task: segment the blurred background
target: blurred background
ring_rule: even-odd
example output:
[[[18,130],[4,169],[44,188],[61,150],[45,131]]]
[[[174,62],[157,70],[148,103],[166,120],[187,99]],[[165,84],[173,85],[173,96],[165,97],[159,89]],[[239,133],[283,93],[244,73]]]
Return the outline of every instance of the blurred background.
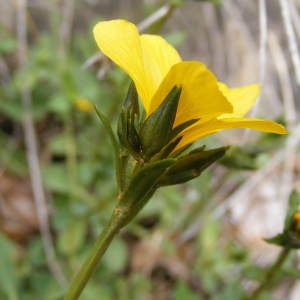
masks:
[[[282,230],[289,195],[292,189],[300,189],[299,173],[300,167],[299,145],[300,141],[299,110],[300,59],[299,52],[300,28],[300,0],[258,0],[254,1],[234,0],[213,1],[105,0],[0,0],[0,300],[60,299],[71,277],[78,269],[91,246],[109,217],[116,200],[116,185],[114,175],[112,149],[109,139],[97,118],[91,103],[97,104],[115,126],[122,101],[129,84],[129,78],[99,53],[92,36],[92,25],[103,19],[124,18],[139,24],[140,31],[161,34],[178,49],[185,60],[201,60],[223,81],[233,87],[254,83],[261,83],[261,95],[249,116],[276,120],[286,125],[290,133],[286,137],[240,130],[230,130],[197,142],[212,147],[230,144],[234,145],[225,158],[190,183],[160,190],[135,220],[114,241],[80,299],[87,300],[192,299],[240,299],[256,287],[264,272],[264,268],[276,258],[279,248],[265,243],[263,239],[278,233]],[[295,252],[285,270],[285,277],[266,294],[267,299],[300,299],[300,287],[297,281],[300,275],[292,269],[300,263]]]

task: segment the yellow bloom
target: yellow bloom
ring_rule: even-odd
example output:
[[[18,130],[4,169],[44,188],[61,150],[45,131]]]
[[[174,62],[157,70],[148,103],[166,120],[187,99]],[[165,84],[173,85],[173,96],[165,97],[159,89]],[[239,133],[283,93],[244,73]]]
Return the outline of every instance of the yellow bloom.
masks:
[[[200,119],[196,123],[186,129],[181,133],[183,137],[176,149],[180,148],[200,138],[225,129],[236,128],[249,128],[262,131],[283,134],[287,133],[285,127],[270,120],[263,120],[243,117],[251,109],[259,93],[259,87],[255,84],[239,88],[231,89],[224,84],[219,82],[212,72],[202,62],[190,61],[183,61],[175,49],[165,40],[161,36],[145,34],[140,35],[135,25],[125,20],[113,20],[98,23],[94,28],[94,37],[101,51],[124,70],[133,80],[146,112],[147,116],[157,109],[174,86],[180,86],[182,90],[177,111],[174,127],[191,119]]]
[[[84,98],[78,98],[77,100],[76,98],[75,104],[76,108],[82,111],[87,112],[93,111],[94,107],[93,105],[88,99]]]

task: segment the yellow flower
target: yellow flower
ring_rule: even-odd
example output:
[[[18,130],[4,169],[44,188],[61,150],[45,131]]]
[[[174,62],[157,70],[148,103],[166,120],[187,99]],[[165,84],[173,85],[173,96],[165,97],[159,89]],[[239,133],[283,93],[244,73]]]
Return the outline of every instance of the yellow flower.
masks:
[[[195,61],[183,61],[175,49],[165,40],[161,36],[145,34],[140,35],[135,25],[125,20],[113,20],[98,23],[94,28],[94,37],[101,51],[124,70],[133,80],[146,112],[149,116],[163,102],[167,95],[174,86],[180,86],[182,90],[176,115],[174,127],[191,119],[200,119],[180,134],[184,136],[176,148],[180,148],[198,139],[225,129],[236,128],[249,128],[261,131],[282,134],[286,133],[285,127],[273,121],[250,118],[244,118],[245,114],[251,109],[259,93],[259,86],[255,84],[233,89],[228,88],[225,84],[219,82],[215,76],[203,63]]]
[[[82,111],[87,112],[93,111],[94,107],[93,105],[88,99],[80,97],[81,98],[76,99],[75,104],[76,108]]]

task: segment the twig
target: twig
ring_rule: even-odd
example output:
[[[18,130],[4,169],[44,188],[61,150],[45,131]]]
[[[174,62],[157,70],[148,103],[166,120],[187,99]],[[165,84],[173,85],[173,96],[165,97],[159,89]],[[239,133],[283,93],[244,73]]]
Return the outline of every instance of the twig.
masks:
[[[210,45],[210,50],[207,51],[207,53],[211,53],[211,60],[214,70],[218,70],[218,76],[224,76],[225,72],[225,51],[219,51],[224,45],[224,38],[220,29],[219,18],[216,11],[218,8],[214,5],[203,5],[202,11],[202,18],[204,22],[204,26],[203,26],[205,30],[207,43]],[[194,31],[196,28],[192,26],[194,30],[193,36],[197,36],[199,33]]]
[[[283,98],[284,109],[286,113],[285,117],[287,122],[289,126],[294,127],[296,123],[297,116],[296,115],[296,110],[294,98],[293,93],[293,88],[291,82],[292,82],[287,62],[284,56],[284,52],[280,45],[277,37],[274,32],[270,32],[268,43],[269,41],[270,51],[273,58],[275,68],[276,68]]]
[[[64,54],[65,55],[70,43],[72,27],[73,20],[74,14],[74,0],[66,0],[63,2],[62,15],[61,19],[62,21],[60,29],[60,52],[63,58]]]
[[[287,126],[289,130],[292,130],[295,126],[297,118],[296,113],[295,101],[292,88],[290,74],[289,76],[288,67],[284,55],[283,51],[275,34],[272,31],[270,34],[269,41],[271,53],[277,71],[282,92],[285,115],[287,122]],[[296,156],[296,145],[293,140],[288,140],[286,144],[285,151],[285,159],[283,168],[282,177],[281,183],[279,191],[280,198],[286,202],[292,189],[293,175],[294,163]]]
[[[297,82],[300,86],[300,56],[299,52],[296,38],[292,23],[291,15],[288,0],[279,0],[279,4],[280,4],[283,21],[288,41],[288,44],[291,55],[294,68]]]
[[[172,13],[176,6],[172,3],[171,3],[163,6],[156,11],[148,17],[139,23],[138,26],[140,32],[144,32],[152,26],[158,22],[168,17]]]
[[[298,11],[298,9],[295,3],[295,0],[293,0],[290,4],[290,9],[292,20],[296,34],[297,34],[298,40],[300,40],[300,17]]]
[[[266,4],[266,0],[259,0],[259,55],[259,81],[261,89],[263,88],[265,80],[266,67],[267,63],[267,42],[268,24]],[[256,115],[258,110],[260,97],[257,100],[250,113],[249,116],[252,117]],[[249,140],[250,130],[251,129],[245,129],[242,138],[242,144]]]
[[[265,79],[266,68],[267,62],[267,45],[268,21],[267,17],[266,0],[259,0],[259,25],[260,29],[259,42],[259,77],[260,85],[263,86]],[[255,115],[256,105],[253,110],[253,115]]]
[[[46,200],[42,184],[41,174],[38,156],[36,133],[34,128],[31,110],[31,97],[29,88],[24,85],[21,91],[23,112],[23,124],[26,152],[29,169],[34,200],[35,202],[41,235],[47,262],[50,270],[58,281],[62,286],[66,286],[66,281],[55,256],[54,248],[49,226]],[[26,14],[27,0],[17,0],[17,23],[18,53],[18,59],[21,69],[26,64],[27,56],[27,40],[26,35],[27,31]]]
[[[238,43],[239,39],[237,39],[235,35],[233,38],[233,31],[240,33],[240,37],[244,42],[244,49],[246,49],[249,56],[256,52],[255,49],[255,40],[251,31],[248,24],[244,20],[241,10],[235,1],[229,0],[223,1],[222,9],[224,12],[224,20],[226,20],[225,25],[225,30],[228,25],[226,38],[231,40],[228,41],[233,43],[230,44],[231,48],[230,51],[233,51],[239,48],[242,44]],[[227,54],[232,61],[231,63],[234,67],[232,71],[235,74],[237,70],[241,67],[237,61],[237,57],[227,51]],[[231,46],[234,45],[234,47]]]

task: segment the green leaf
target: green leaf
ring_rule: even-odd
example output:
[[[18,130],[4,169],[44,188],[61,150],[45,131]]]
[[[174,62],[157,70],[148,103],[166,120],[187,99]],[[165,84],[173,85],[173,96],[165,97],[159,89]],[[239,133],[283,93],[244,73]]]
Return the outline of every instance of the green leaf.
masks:
[[[49,149],[52,154],[59,155],[65,155],[66,153],[68,141],[68,137],[66,133],[62,133],[52,137],[49,143]]]
[[[48,166],[44,166],[42,170],[43,180],[45,184],[46,187],[53,191],[58,192],[65,193],[63,192],[68,192],[70,187],[66,168],[65,164],[56,163]]]
[[[114,298],[111,290],[109,285],[99,285],[99,282],[89,282],[89,283],[85,288],[83,291],[82,295],[80,296],[80,300],[95,300],[95,297],[97,300],[97,297],[102,300],[110,300]]]
[[[0,290],[6,295],[6,299],[11,300],[15,300],[19,299],[17,294],[18,286],[18,280],[17,273],[14,266],[13,255],[15,250],[15,246],[7,238],[0,234],[0,267],[1,265],[0,272]]]
[[[202,298],[199,298],[199,295],[190,289],[186,283],[182,281],[179,281],[175,286],[174,293],[172,299],[176,300],[180,300],[184,299],[189,300],[198,300]]]

